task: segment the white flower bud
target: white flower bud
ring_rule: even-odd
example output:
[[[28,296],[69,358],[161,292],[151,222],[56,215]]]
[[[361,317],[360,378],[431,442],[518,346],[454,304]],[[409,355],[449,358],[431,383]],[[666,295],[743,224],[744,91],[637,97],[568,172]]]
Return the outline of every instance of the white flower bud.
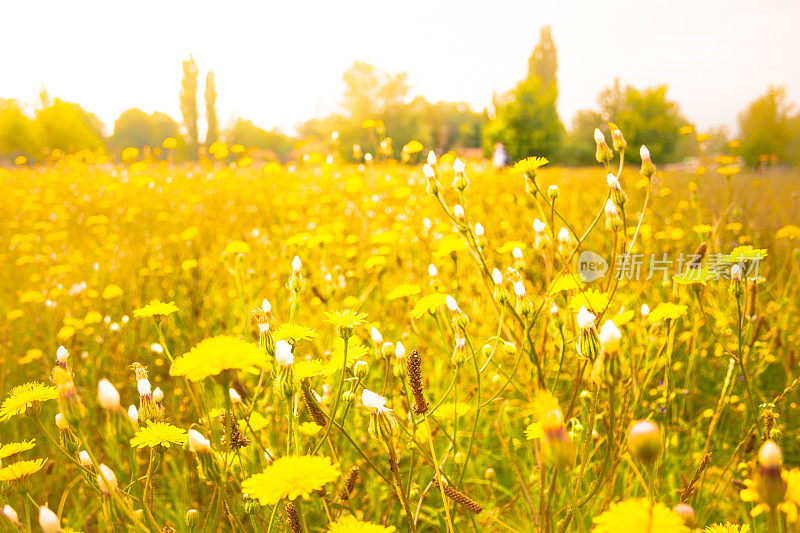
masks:
[[[265,298],[264,300],[263,298],[261,305],[261,309],[266,313],[270,313],[271,311],[271,305],[269,301]]]
[[[66,363],[69,353],[67,349],[63,346],[59,346],[59,347],[56,354],[58,363]]]
[[[513,282],[513,287],[514,291],[518,298],[524,298],[526,295],[526,290],[524,285],[522,281],[521,280]]]
[[[475,235],[478,237],[482,237],[484,234],[484,229],[481,223],[477,222],[475,226]]]
[[[229,391],[229,395],[232,403],[234,404],[238,404],[242,402],[241,396],[239,394],[234,388],[230,388]]]
[[[558,236],[559,243],[560,242],[564,244],[569,243],[570,239],[570,234],[567,228],[566,227],[562,227],[559,231]]]
[[[149,379],[145,378],[137,380],[137,386],[139,395],[143,397],[151,395],[151,385]]]
[[[495,268],[494,268],[492,272],[492,278],[495,284],[500,286],[503,282],[503,278],[502,274],[499,269]]]
[[[559,311],[559,310],[555,302],[553,302],[550,307],[549,312],[550,310],[551,315],[557,315]]]
[[[515,259],[520,260],[523,258],[523,254],[522,250],[518,247],[515,247],[512,251],[512,255]]]
[[[129,418],[133,424],[138,424],[138,411],[135,405],[130,405],[128,409],[127,414]]]
[[[159,354],[163,354],[164,350],[160,343],[154,343],[150,345],[150,350],[154,353]]]
[[[56,514],[46,506],[40,506],[39,515],[39,524],[43,532],[44,533],[61,533],[61,528],[59,520]]]
[[[406,352],[405,348],[402,343],[403,342],[397,342],[396,346],[395,347],[395,355],[398,359],[402,359],[406,356]]]
[[[69,425],[67,421],[62,413],[57,413],[55,416],[55,423],[58,429],[62,431],[69,429]]]
[[[116,491],[118,485],[116,477],[113,471],[109,467],[104,464],[100,464],[99,468],[100,472],[97,476],[97,480],[98,486],[103,493],[110,493]]]
[[[435,277],[438,275],[438,271],[435,265],[431,264],[428,267],[428,272],[430,277]]]
[[[535,232],[538,233],[542,233],[545,231],[546,227],[546,223],[536,218],[533,223],[533,227]]]
[[[110,410],[114,410],[120,408],[120,396],[117,390],[109,380],[103,378],[98,383],[98,402],[103,409]]]
[[[458,204],[456,204],[453,208],[453,213],[456,219],[463,219],[464,217],[464,210],[462,206]]]
[[[577,314],[576,321],[579,328],[583,330],[594,326],[594,321],[596,316],[587,310],[585,306],[582,306]]]
[[[366,408],[379,414],[392,412],[391,410],[385,407],[387,399],[365,388],[362,392],[362,403]]]
[[[617,178],[614,174],[610,173],[607,176],[607,183],[610,188],[615,189],[620,189],[621,187],[619,182]]]
[[[618,211],[616,206],[613,201],[609,199],[606,204],[604,210],[605,210],[605,214],[610,217],[614,217],[618,215]]]
[[[456,301],[452,296],[448,295],[447,294],[446,300],[446,304],[448,308],[451,312],[456,312],[460,309]]]
[[[90,456],[86,450],[83,450],[79,452],[79,461],[81,465],[87,468],[92,466],[92,461]]]
[[[19,525],[19,518],[17,513],[14,508],[7,504],[3,508],[3,513],[8,519],[10,521],[15,525]]]
[[[648,149],[645,145],[642,145],[640,149],[640,156],[643,161],[645,161],[650,160],[650,153]]]
[[[299,272],[301,268],[302,264],[300,259],[299,256],[295,256],[293,260],[292,261],[292,268],[294,272]]]
[[[426,178],[433,178],[435,177],[435,173],[431,165],[426,163],[423,167],[423,173]]]
[[[431,165],[435,165],[437,161],[436,155],[435,154],[433,150],[430,150],[427,155],[427,164]]]
[[[453,169],[456,174],[464,173],[465,169],[465,164],[458,158],[456,158],[453,164]]]
[[[643,304],[641,307],[640,312],[643,317],[647,317],[649,314],[650,310],[648,305],[647,304]]]
[[[605,138],[603,133],[602,132],[599,128],[595,128],[594,133],[594,139],[597,144],[599,144],[605,142]]]
[[[371,329],[371,338],[373,342],[377,345],[378,345],[382,344],[383,340],[383,338],[381,334],[378,329],[373,326]]]
[[[294,360],[294,356],[292,352],[292,347],[286,340],[278,340],[275,346],[275,359],[279,366],[286,367],[293,365]]]
[[[205,453],[211,451],[210,442],[207,438],[204,437],[201,433],[191,428],[188,432],[188,443],[190,451],[197,453]]]
[[[599,339],[602,350],[607,353],[614,353],[618,351],[622,335],[615,323],[611,320],[606,320],[599,332]]]
[[[742,270],[739,264],[734,264],[731,268],[731,279],[734,281],[741,281],[742,277]]]
[[[155,402],[160,403],[161,403],[164,397],[164,394],[160,387],[156,387],[153,392],[153,398]]]

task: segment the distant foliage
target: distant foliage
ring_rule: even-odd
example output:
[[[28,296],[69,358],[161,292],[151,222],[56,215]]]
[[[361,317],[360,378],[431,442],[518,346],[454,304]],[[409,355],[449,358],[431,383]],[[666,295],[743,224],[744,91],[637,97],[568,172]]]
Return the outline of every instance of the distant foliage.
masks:
[[[490,153],[497,142],[503,143],[509,156],[514,160],[520,160],[535,154],[552,158],[559,152],[563,141],[564,127],[559,117],[556,106],[558,94],[557,81],[557,62],[556,49],[551,37],[549,27],[545,27],[529,61],[528,76],[511,91],[494,99],[495,116],[485,126],[483,132],[483,147],[486,154]]]
[[[218,119],[216,109],[216,102],[217,94],[215,84],[215,76],[213,72],[209,71],[206,76],[205,93],[206,118],[207,122],[207,131],[204,144],[209,145],[218,140],[219,136]]]
[[[667,84],[643,89],[638,89],[629,85],[622,88],[617,80],[614,85],[602,91],[598,99],[603,117],[619,126],[625,135],[627,141],[626,158],[635,162],[640,161],[639,152],[640,145],[647,144],[654,161],[665,163],[680,159],[682,155],[678,150],[680,142],[679,128],[688,121],[683,117],[677,103],[667,98]],[[608,127],[603,129],[608,133]]]
[[[158,112],[148,114],[138,109],[130,109],[122,113],[115,122],[114,131],[109,143],[111,149],[115,155],[119,156],[126,147],[135,147],[141,150],[147,147],[160,147],[165,138],[180,138],[179,125],[168,115]]]
[[[765,94],[752,102],[738,117],[739,126],[741,133],[739,152],[747,164],[754,165],[758,164],[761,156],[770,157],[774,154],[778,161],[798,160],[798,153],[790,154],[790,146],[797,146],[797,140],[800,135],[800,129],[798,125],[800,115],[790,118],[790,108],[786,101],[785,89],[771,86]]]
[[[187,128],[191,144],[196,146],[199,142],[198,133],[197,85],[198,69],[196,64],[192,58],[183,62],[183,74],[180,97],[180,107],[185,127]]]

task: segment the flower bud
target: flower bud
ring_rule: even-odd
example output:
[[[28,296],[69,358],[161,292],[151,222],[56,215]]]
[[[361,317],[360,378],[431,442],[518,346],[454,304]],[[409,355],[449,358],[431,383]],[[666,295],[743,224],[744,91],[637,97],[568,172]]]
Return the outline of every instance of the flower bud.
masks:
[[[693,530],[697,527],[697,520],[695,512],[693,508],[689,505],[685,503],[679,503],[672,508],[673,512],[680,516],[685,526]]]
[[[107,410],[115,410],[120,408],[120,396],[118,392],[110,381],[104,378],[98,382],[98,401],[101,407]]]
[[[229,388],[229,394],[232,404],[236,405],[242,403],[242,399],[239,393],[233,388]]]
[[[200,521],[199,512],[195,509],[191,509],[186,512],[185,518],[185,522],[188,527],[192,529],[198,526]]]
[[[371,331],[371,338],[373,342],[377,346],[381,345],[383,341],[383,337],[382,336],[378,329],[372,326]]]
[[[294,356],[292,352],[292,347],[286,340],[280,340],[276,342],[275,351],[275,358],[278,365],[284,368],[292,366],[294,361]]]
[[[353,368],[353,372],[356,378],[363,380],[367,376],[368,372],[368,364],[364,361],[357,361]]]
[[[43,533],[61,533],[61,528],[59,518],[54,512],[45,505],[40,507],[38,521]]]
[[[640,155],[642,162],[640,173],[647,178],[650,179],[654,174],[656,169],[651,160],[649,151],[646,146],[642,145],[640,149]]]
[[[604,209],[606,217],[606,228],[614,231],[618,231],[621,229],[623,222],[616,205],[613,200],[609,199],[606,204]]]
[[[627,195],[625,193],[622,189],[620,184],[616,176],[610,173],[607,176],[607,183],[611,190],[611,195],[612,199],[616,205],[622,207],[625,203],[627,199]]]
[[[553,202],[559,198],[560,194],[560,190],[558,186],[556,185],[551,185],[548,189],[547,194],[549,199]]]
[[[163,391],[159,388],[161,387],[156,387],[154,391],[153,392],[153,400],[159,404],[163,401],[164,395]]]
[[[618,152],[623,152],[627,145],[622,133],[618,128],[614,128],[616,129],[612,129],[612,145],[614,149]]]
[[[14,508],[7,504],[3,508],[3,513],[12,524],[19,527],[20,526],[19,519],[18,515]]]
[[[453,214],[457,222],[461,224],[465,224],[465,215],[464,210],[462,206],[458,204],[456,204],[453,208]]]
[[[437,164],[437,160],[436,156],[433,150],[430,150],[427,155],[427,164],[432,166]]]
[[[64,346],[60,346],[57,350],[56,356],[57,360],[57,364],[63,368],[65,368],[69,354],[68,350]]]
[[[55,423],[57,427],[60,431],[65,431],[69,429],[69,425],[66,419],[62,413],[57,413],[55,416]]]
[[[646,318],[649,315],[650,311],[649,307],[647,304],[643,304],[640,311],[642,317]]]
[[[596,144],[596,158],[597,162],[602,163],[606,163],[610,161],[613,157],[613,153],[607,144],[604,136],[602,132],[597,127],[594,131],[594,136]]]
[[[188,443],[190,451],[194,453],[209,453],[211,450],[210,441],[199,432],[191,428],[188,432]]]
[[[381,355],[385,358],[389,358],[395,353],[395,349],[394,345],[390,342],[386,342],[382,344],[381,349]]]
[[[406,356],[406,352],[405,348],[402,343],[403,342],[398,342],[395,347],[395,354],[396,358],[401,359],[405,357]]]
[[[87,468],[91,467],[92,465],[92,461],[90,456],[86,450],[83,450],[79,452],[79,461],[81,465]]]
[[[590,312],[583,305],[577,315],[576,320],[579,330],[579,335],[576,344],[576,350],[579,355],[593,362],[599,352],[599,339],[594,321],[596,316]]]
[[[469,185],[469,181],[465,172],[465,164],[461,160],[457,158],[453,163],[454,175],[454,179],[452,185],[455,190],[462,192],[467,189]]]
[[[100,472],[97,476],[97,483],[102,493],[107,494],[116,491],[118,485],[116,477],[113,471],[109,467],[104,464],[100,464],[99,469]]]
[[[663,445],[660,427],[654,422],[650,420],[643,420],[635,423],[628,432],[628,447],[631,454],[642,463],[648,466],[652,465],[658,459],[661,454]]]

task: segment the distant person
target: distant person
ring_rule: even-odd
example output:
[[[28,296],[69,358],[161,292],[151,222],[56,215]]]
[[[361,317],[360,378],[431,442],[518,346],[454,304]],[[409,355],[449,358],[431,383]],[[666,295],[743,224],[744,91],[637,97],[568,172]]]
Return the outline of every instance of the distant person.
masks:
[[[493,166],[498,169],[501,169],[507,166],[509,162],[507,153],[504,146],[502,142],[497,142],[494,147],[493,162]]]

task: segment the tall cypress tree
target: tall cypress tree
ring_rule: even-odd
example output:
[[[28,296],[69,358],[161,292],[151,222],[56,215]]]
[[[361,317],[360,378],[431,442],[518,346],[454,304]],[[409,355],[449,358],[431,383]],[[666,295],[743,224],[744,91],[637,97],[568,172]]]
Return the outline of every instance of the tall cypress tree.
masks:
[[[195,147],[198,145],[198,119],[197,96],[197,85],[198,69],[192,57],[187,61],[183,61],[183,74],[180,98],[180,106],[184,124],[187,129],[190,139],[191,145]]]
[[[552,83],[556,83],[557,71],[557,54],[556,49],[549,26],[545,26],[541,29],[540,38],[529,59],[528,74],[528,78],[539,78],[543,89],[548,89]]]
[[[216,110],[216,103],[217,93],[215,87],[215,77],[213,71],[209,71],[207,74],[205,88],[205,98],[207,125],[207,131],[204,144],[209,145],[218,140],[219,136],[218,125],[218,120]]]

